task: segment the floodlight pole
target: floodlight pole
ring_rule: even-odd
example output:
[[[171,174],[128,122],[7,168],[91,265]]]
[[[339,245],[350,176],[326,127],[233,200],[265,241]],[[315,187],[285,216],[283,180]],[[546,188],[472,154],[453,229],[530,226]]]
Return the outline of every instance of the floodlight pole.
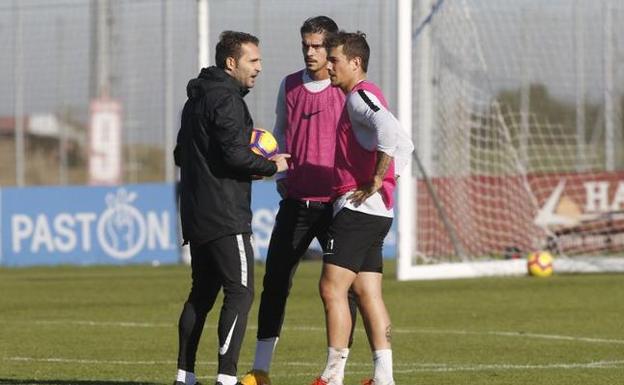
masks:
[[[106,98],[110,97],[111,86],[110,77],[110,28],[109,24],[110,20],[110,5],[109,0],[98,0],[96,5],[97,25],[96,23],[97,33],[97,98]]]
[[[604,99],[605,106],[604,110],[605,120],[605,171],[612,171],[615,169],[614,148],[615,143],[614,130],[614,95],[613,70],[614,50],[613,27],[613,8],[611,0],[606,0],[604,11],[605,21],[603,26],[604,30],[604,82]]]
[[[15,159],[16,185],[22,188],[25,184],[25,139],[24,108],[24,87],[23,54],[23,36],[22,11],[18,1],[14,0],[13,4],[15,16],[15,20],[14,61],[15,100],[14,107],[14,113],[15,125],[14,129],[15,141]]]
[[[198,47],[197,45],[198,53],[198,71],[209,66],[210,65],[209,32],[209,0],[197,0],[197,35]],[[181,261],[186,265],[190,265],[190,247],[187,245],[181,247],[180,252]]]
[[[198,64],[199,70],[209,66],[209,58],[210,54],[209,45],[209,4],[208,0],[197,0],[197,5],[198,15],[197,19],[198,37]]]
[[[162,4],[163,36],[163,68],[165,84],[164,95],[164,109],[163,113],[165,137],[165,181],[172,184],[175,180],[175,168],[173,156],[174,144],[174,110],[173,89],[174,85],[173,76],[173,47],[172,14],[173,9],[172,0],[164,0]]]

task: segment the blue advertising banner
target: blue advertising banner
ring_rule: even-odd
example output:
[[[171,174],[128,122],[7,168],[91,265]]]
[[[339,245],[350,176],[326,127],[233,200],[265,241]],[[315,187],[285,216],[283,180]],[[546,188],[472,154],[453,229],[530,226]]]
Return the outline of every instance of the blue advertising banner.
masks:
[[[53,265],[62,264],[89,265],[94,264],[175,263],[179,261],[178,214],[175,204],[175,193],[173,184],[139,184],[110,187],[91,187],[87,186],[10,188],[0,189],[0,265],[7,266]],[[252,211],[256,258],[265,259],[280,199],[273,181],[259,181],[253,183]],[[395,228],[394,224],[384,243],[384,257],[395,257]],[[320,250],[320,245],[314,240],[310,248]]]
[[[256,259],[265,259],[276,214],[278,210],[280,198],[275,188],[275,183],[272,181],[258,181],[253,183],[252,192],[252,203],[253,217],[252,226],[256,251]],[[396,220],[395,220],[389,233],[384,242],[384,246],[383,253],[385,258],[394,258],[396,255]],[[314,240],[311,247],[320,251],[320,245]]]
[[[139,184],[110,187],[52,187],[6,188],[0,190],[1,244],[0,264],[7,266],[74,264],[176,263],[179,259],[177,223],[177,211],[175,205],[175,193],[173,184]]]

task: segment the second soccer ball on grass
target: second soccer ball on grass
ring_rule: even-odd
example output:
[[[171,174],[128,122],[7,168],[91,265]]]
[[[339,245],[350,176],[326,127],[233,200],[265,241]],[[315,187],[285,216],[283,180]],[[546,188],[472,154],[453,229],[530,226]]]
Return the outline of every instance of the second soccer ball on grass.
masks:
[[[529,253],[527,261],[527,266],[529,275],[539,277],[550,277],[553,273],[553,258],[551,254],[547,251],[537,251]]]

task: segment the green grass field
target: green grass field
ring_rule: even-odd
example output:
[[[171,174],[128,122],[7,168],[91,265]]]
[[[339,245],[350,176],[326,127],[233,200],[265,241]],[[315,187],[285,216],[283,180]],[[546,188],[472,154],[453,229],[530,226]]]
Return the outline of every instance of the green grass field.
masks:
[[[588,275],[556,276],[548,279],[524,278],[497,278],[426,282],[398,282],[394,280],[394,266],[388,264],[384,290],[394,327],[395,378],[398,385],[435,384],[524,384],[599,385],[624,383],[624,277],[620,275]],[[176,369],[177,337],[177,319],[189,286],[189,268],[182,266],[72,267],[0,269],[0,384],[171,384]],[[323,367],[325,358],[324,318],[317,288],[319,262],[305,262],[300,266],[287,311],[285,326],[272,369],[274,385],[308,385]],[[204,384],[212,385],[216,367],[216,319],[219,312],[214,310],[208,318],[198,357],[197,375]],[[355,342],[347,368],[346,385],[355,385],[371,373],[372,367],[365,334],[359,322]],[[255,301],[239,365],[241,373],[250,367],[253,355],[258,301]],[[264,267],[256,266],[256,289],[261,280]]]

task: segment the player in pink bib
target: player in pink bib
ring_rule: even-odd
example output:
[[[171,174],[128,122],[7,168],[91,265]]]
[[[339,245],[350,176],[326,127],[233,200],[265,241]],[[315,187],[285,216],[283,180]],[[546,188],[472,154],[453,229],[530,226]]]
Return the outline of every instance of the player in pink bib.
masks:
[[[341,356],[333,357],[329,354],[325,369],[311,385],[343,385],[344,369],[347,360],[350,325],[349,321],[348,292],[350,287],[355,292],[366,329],[373,357],[374,372],[372,378],[365,380],[365,385],[394,385],[392,366],[391,333],[390,319],[382,297],[383,241],[391,226],[393,215],[393,192],[396,185],[397,173],[408,161],[414,145],[389,110],[380,88],[365,79],[370,51],[364,34],[340,32],[328,39],[328,69],[332,84],[340,87],[347,96],[338,126],[334,180],[335,186],[334,218],[328,232],[330,246],[325,250],[322,276],[320,282],[320,294],[325,307],[328,344],[330,350],[342,352]]]
[[[276,108],[276,120],[273,132],[276,137],[281,151],[287,151],[291,154],[288,170],[277,175],[277,188],[282,198],[268,249],[263,287],[259,309],[257,338],[253,369],[240,380],[243,385],[257,384],[270,385],[269,371],[273,353],[279,338],[284,318],[286,303],[298,263],[315,237],[325,249],[327,242],[327,231],[332,219],[335,178],[334,170],[336,147],[337,126],[343,110],[345,95],[340,88],[332,86],[327,71],[327,53],[324,43],[326,34],[338,32],[337,24],[329,17],[320,16],[306,19],[300,30],[305,69],[286,76],[280,86]],[[353,298],[351,304],[351,326],[355,323],[356,306]]]

